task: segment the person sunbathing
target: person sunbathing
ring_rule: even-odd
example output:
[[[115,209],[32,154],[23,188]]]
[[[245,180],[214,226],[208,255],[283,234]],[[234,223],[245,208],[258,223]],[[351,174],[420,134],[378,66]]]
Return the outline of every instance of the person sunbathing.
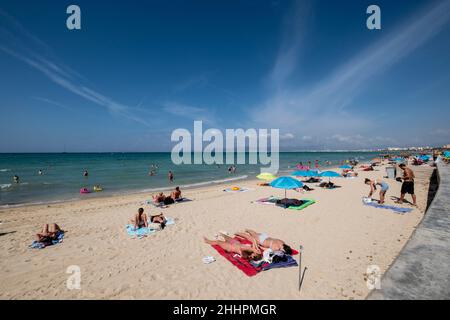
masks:
[[[344,177],[357,177],[358,175],[358,173],[351,170],[349,170],[342,173],[343,178]]]
[[[143,227],[148,227],[148,218],[146,214],[145,215],[144,210],[143,208],[139,208],[138,211],[138,213],[132,218],[131,223],[134,227],[135,231],[136,230]]]
[[[162,230],[163,229],[164,229],[166,225],[167,221],[163,213],[155,213],[150,215],[150,222],[153,223],[160,224]]]
[[[164,192],[161,192],[157,195],[153,196],[153,201],[158,204],[162,202],[163,202],[166,197],[163,193]]]
[[[278,239],[269,237],[266,233],[258,233],[249,229],[247,229],[243,232],[236,233],[236,236],[239,236],[253,242],[255,240],[257,244],[265,249],[271,249],[274,251],[282,251],[286,254],[291,255],[292,251],[291,247],[286,244],[283,240]]]
[[[42,229],[42,232],[36,234],[37,241],[46,244],[52,244],[52,240],[57,240],[60,233],[64,232],[56,223],[52,223],[50,224],[45,224]]]
[[[173,192],[171,194],[172,199],[177,200],[177,199],[181,199],[181,191],[178,185]]]
[[[332,182],[323,182],[319,184],[319,188],[320,187],[328,189],[331,189],[335,187],[335,184]]]
[[[310,183],[315,183],[320,181],[320,179],[318,178],[312,177],[308,178],[310,179],[304,180],[301,182]]]
[[[280,199],[276,200],[276,205],[287,207],[294,206],[300,206],[304,204],[305,202],[305,201],[297,199],[296,199],[282,198],[284,199]]]
[[[239,241],[228,236],[223,234],[221,234],[224,240],[210,240],[205,237],[203,237],[205,243],[212,245],[216,245],[220,247],[227,252],[231,253],[235,253],[239,255],[246,260],[253,261],[258,261],[262,259],[262,254],[255,240],[252,241],[252,245],[243,244],[239,242]]]

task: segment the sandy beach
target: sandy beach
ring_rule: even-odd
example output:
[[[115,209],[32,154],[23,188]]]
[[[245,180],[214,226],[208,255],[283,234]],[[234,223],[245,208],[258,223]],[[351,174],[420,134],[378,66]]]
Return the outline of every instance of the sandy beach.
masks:
[[[327,191],[310,184],[316,190],[303,193],[288,190],[288,197],[316,199],[316,203],[300,211],[253,203],[258,199],[272,195],[284,196],[283,190],[257,186],[256,180],[185,190],[183,195],[193,201],[177,204],[161,210],[147,204],[150,194],[139,194],[102,198],[48,205],[18,207],[0,210],[0,299],[7,299],[363,299],[370,293],[364,278],[368,265],[378,265],[382,272],[386,271],[407,241],[422,218],[426,207],[429,181],[433,168],[425,165],[412,168],[416,175],[416,189],[418,208],[404,215],[363,205],[361,199],[369,193],[369,187],[364,184],[364,178],[383,178],[386,169],[382,166],[375,167],[377,171],[365,172],[358,170],[359,176],[353,179],[337,178],[332,180],[342,188]],[[298,291],[298,267],[264,271],[253,277],[248,277],[201,240],[204,235],[212,239],[220,229],[233,233],[246,228],[267,233],[271,236],[282,239],[295,248],[303,246],[303,265],[307,268],[301,292]],[[175,225],[141,239],[133,238],[126,233],[125,226],[139,207],[144,207],[147,213],[158,210],[175,219]],[[55,222],[68,231],[62,243],[40,250],[27,248],[44,223]],[[81,290],[70,290],[66,288],[67,268],[72,265],[81,267]],[[393,196],[399,196],[401,183],[387,179],[390,186],[386,199],[387,204],[394,204]],[[247,192],[225,193],[223,189],[235,185],[253,189]],[[210,264],[202,264],[203,256],[213,256],[217,260]]]

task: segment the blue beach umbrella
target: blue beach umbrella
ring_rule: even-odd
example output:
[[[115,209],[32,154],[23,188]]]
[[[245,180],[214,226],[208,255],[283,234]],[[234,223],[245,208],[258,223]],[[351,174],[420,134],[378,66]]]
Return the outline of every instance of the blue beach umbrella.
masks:
[[[322,177],[328,177],[330,182],[330,178],[333,177],[342,177],[339,173],[332,171],[323,171],[325,172],[321,172],[319,176]]]
[[[308,170],[300,170],[292,173],[291,175],[295,176],[306,177],[315,177],[319,175],[318,171]]]
[[[353,168],[349,165],[343,165],[338,168],[345,169],[349,169]]]
[[[283,176],[273,180],[269,185],[275,188],[284,189],[285,191],[285,199],[286,197],[286,190],[289,189],[294,189],[303,187],[303,183],[300,181],[291,177],[287,176]]]

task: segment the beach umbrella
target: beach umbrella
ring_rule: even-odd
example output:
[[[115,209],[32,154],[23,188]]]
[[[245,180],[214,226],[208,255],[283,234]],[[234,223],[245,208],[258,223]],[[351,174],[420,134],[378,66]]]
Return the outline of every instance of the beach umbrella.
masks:
[[[270,173],[269,173],[265,172],[267,173],[262,173],[255,177],[259,178],[257,179],[269,181],[273,180],[277,178],[276,176]]]
[[[328,177],[330,182],[330,178],[335,177],[342,177],[339,173],[332,171],[324,171],[319,174],[320,177]]]
[[[269,185],[275,188],[284,189],[285,191],[285,199],[286,197],[286,190],[291,189],[295,189],[303,187],[303,183],[300,181],[291,177],[287,176],[283,176],[273,180]]]
[[[292,173],[291,175],[295,176],[304,177],[315,177],[319,175],[318,171],[306,170],[300,170]]]
[[[345,169],[349,169],[353,168],[349,165],[343,165],[338,168]]]

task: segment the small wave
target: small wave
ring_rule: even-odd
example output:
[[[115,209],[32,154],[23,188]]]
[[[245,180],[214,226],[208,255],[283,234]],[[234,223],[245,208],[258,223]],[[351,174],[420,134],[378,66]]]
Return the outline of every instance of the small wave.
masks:
[[[0,205],[0,209],[13,208],[21,207],[25,206],[42,205],[47,205],[63,203],[73,201],[80,200],[80,198],[72,198],[68,199],[55,200],[47,201],[39,201],[23,203],[13,203],[2,205]]]
[[[11,171],[11,169],[0,169],[0,172],[7,172]]]
[[[10,188],[11,186],[11,184],[0,184],[0,188],[1,190]]]

